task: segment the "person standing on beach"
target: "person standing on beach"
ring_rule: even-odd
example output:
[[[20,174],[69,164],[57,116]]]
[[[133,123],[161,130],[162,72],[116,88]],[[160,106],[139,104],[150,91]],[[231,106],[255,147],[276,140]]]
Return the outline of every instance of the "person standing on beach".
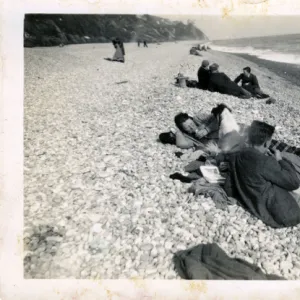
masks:
[[[242,82],[242,87],[251,93],[254,97],[258,98],[263,99],[269,98],[270,96],[262,92],[262,91],[260,88],[257,78],[254,74],[251,73],[251,69],[250,67],[246,67],[243,69],[243,73],[240,74],[234,81],[237,85],[241,80]]]
[[[202,63],[201,67],[199,68],[197,73],[198,79],[198,86],[200,89],[207,90],[208,88],[210,74],[209,67],[209,61],[207,60],[203,60]]]
[[[248,91],[239,86],[228,77],[225,73],[221,72],[219,72],[219,65],[215,63],[209,67],[210,71],[210,74],[208,86],[208,90],[212,92],[218,92],[222,94],[225,94],[235,96],[244,99],[248,99],[252,97],[252,94]]]
[[[125,60],[125,52],[123,42],[118,38],[117,38],[112,41],[112,42],[116,50],[112,60],[114,61],[123,62],[124,64]]]
[[[147,42],[148,41],[144,40],[144,47],[148,47]]]

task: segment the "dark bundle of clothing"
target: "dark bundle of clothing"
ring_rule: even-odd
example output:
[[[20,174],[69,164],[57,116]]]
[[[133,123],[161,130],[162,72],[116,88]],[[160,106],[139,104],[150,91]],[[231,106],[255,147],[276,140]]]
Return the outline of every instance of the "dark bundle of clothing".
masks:
[[[237,203],[236,199],[227,196],[227,195],[223,188],[218,184],[212,183],[208,183],[205,181],[198,180],[193,183],[193,184],[188,190],[188,192],[195,194],[195,196],[202,195],[206,195],[210,196],[215,204],[217,209],[228,210],[228,206],[237,204]]]
[[[190,249],[177,252],[173,258],[175,268],[179,276],[184,279],[195,280],[285,280],[285,278],[271,274],[264,274],[260,268],[241,259],[237,258],[230,258],[217,244],[213,243],[214,244],[201,244]]]

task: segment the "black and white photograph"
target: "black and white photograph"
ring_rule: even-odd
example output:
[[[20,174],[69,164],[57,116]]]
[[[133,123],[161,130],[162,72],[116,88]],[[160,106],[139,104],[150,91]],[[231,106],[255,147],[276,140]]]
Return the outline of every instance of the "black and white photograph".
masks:
[[[225,17],[218,15],[110,14],[61,14],[27,13],[24,17],[24,209],[23,254],[24,279],[150,279],[207,280],[300,280],[300,129],[299,125],[300,103],[300,16],[266,15]],[[222,181],[208,181],[201,172],[201,166],[214,166],[213,175],[221,175]]]

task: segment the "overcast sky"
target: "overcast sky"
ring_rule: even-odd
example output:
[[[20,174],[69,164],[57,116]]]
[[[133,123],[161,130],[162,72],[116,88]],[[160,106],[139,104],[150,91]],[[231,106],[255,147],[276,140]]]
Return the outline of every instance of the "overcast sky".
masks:
[[[237,38],[260,36],[289,34],[300,33],[300,16],[235,16],[223,18],[220,16],[204,16],[194,15],[182,16],[171,15],[167,16],[160,16],[173,20],[185,21],[190,19],[195,21],[195,25],[205,33],[210,40],[220,39]]]

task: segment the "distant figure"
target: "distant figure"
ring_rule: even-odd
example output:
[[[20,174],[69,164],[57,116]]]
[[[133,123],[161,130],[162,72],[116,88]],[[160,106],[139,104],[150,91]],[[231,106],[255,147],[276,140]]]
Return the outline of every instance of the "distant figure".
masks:
[[[144,40],[144,47],[148,47],[147,42],[148,41]]]
[[[200,52],[199,51],[198,49],[197,51],[197,47],[193,47],[190,49],[190,53],[191,55],[202,56]]]
[[[242,87],[251,93],[254,97],[262,99],[269,98],[270,96],[266,94],[264,94],[260,88],[257,78],[254,74],[251,73],[251,69],[250,67],[246,67],[243,69],[243,73],[240,74],[234,81],[234,82],[238,84],[241,80],[242,82]]]
[[[138,47],[140,47],[140,40],[138,40]]]
[[[210,67],[210,75],[208,87],[208,90],[212,92],[218,92],[222,94],[225,94],[235,96],[244,99],[248,99],[252,97],[252,94],[241,87],[239,86],[234,82],[224,73],[219,72],[219,65],[214,63]]]
[[[197,77],[198,75],[198,86],[200,89],[207,90],[208,88],[210,74],[209,67],[209,61],[207,60],[203,60],[202,63],[201,67],[198,70]]]
[[[201,46],[200,43],[198,46],[200,51],[207,51],[207,46],[205,44]]]
[[[112,41],[112,42],[116,50],[112,60],[114,61],[123,62],[124,64],[125,60],[125,52],[123,42],[118,38]]]

